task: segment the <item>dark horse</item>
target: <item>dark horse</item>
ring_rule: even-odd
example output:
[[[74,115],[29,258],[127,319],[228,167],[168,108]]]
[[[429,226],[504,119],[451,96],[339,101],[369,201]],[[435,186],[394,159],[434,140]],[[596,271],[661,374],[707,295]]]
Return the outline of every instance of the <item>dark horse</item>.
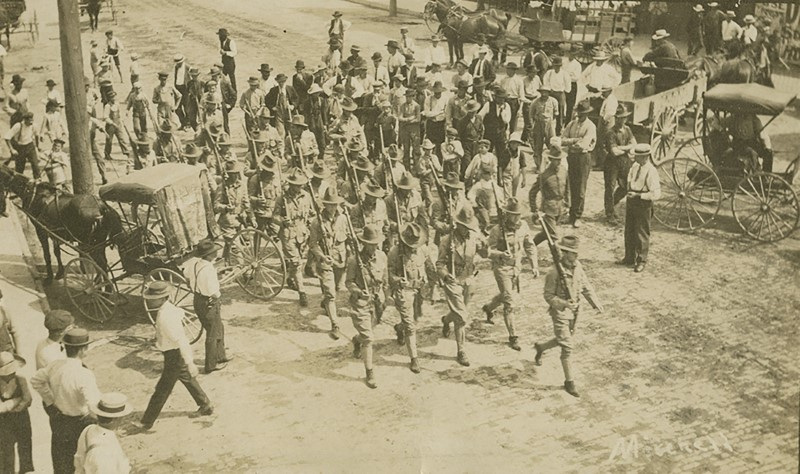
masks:
[[[467,10],[453,0],[431,0],[426,4],[424,14],[430,16],[435,16],[440,25],[439,32],[447,39],[451,63],[464,58],[463,46],[464,42],[474,42],[479,34],[485,35],[487,42],[494,54],[494,58],[501,61],[505,58],[500,55],[501,48],[505,57],[505,35],[512,15],[493,9],[487,11],[473,12]]]
[[[699,57],[690,61],[687,61],[686,66],[692,75],[705,74],[708,79],[708,89],[719,83],[748,83],[755,82],[764,85],[772,86],[771,80],[768,76],[768,72],[759,68],[754,58],[749,55],[744,54],[739,57],[731,59],[727,59],[721,54],[716,54],[712,56]]]
[[[43,251],[47,272],[47,283],[54,279],[49,248],[50,232],[67,242],[76,244],[78,250],[88,255],[104,270],[109,270],[105,252],[108,239],[122,231],[121,220],[117,212],[97,197],[85,195],[74,195],[58,192],[50,184],[37,183],[5,166],[0,166],[0,180],[7,188],[21,199],[23,210],[30,216]],[[53,239],[53,252],[56,257],[58,268],[55,278],[62,278],[64,271],[59,242]]]

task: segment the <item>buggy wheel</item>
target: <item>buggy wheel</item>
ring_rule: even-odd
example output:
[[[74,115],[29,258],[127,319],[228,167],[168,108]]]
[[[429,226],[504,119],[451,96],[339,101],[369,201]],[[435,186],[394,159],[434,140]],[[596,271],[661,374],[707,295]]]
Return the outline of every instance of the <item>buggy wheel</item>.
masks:
[[[766,242],[775,242],[786,238],[797,228],[800,217],[800,209],[796,194],[787,180],[775,174],[762,172],[757,172],[743,178],[736,186],[732,201],[732,209],[734,217],[741,228],[747,235],[759,241]]]
[[[713,204],[721,198],[714,191],[713,181],[716,177],[714,172],[709,173],[707,168],[698,167],[690,172],[690,177],[695,184],[695,187],[702,192],[689,194],[689,198],[705,204]],[[673,158],[681,158],[696,161],[704,164],[709,165],[710,161],[704,152],[701,139],[689,139],[681,144]],[[680,167],[673,167],[671,171],[680,173]],[[724,200],[728,197],[723,190],[722,199]],[[672,176],[672,180],[677,180],[679,176]]]
[[[656,118],[651,127],[651,157],[654,164],[658,164],[666,158],[672,146],[675,142],[678,129],[678,112],[671,106],[667,106]]]
[[[797,175],[800,164],[800,153],[787,167],[784,173],[784,177],[790,184],[794,184],[794,179]]]
[[[63,283],[66,292],[71,302],[80,313],[90,320],[103,323],[109,320],[114,314],[118,305],[117,296],[118,291],[116,284],[102,268],[90,258],[78,257],[67,263]]]
[[[232,241],[228,263],[234,270],[236,283],[250,295],[263,300],[269,300],[281,292],[285,283],[286,267],[282,251],[277,242],[265,233],[256,229],[244,229],[237,234]]]
[[[708,165],[689,158],[674,158],[658,164],[657,168],[661,185],[662,198],[654,202],[654,217],[661,224],[679,231],[692,231],[703,227],[713,220],[720,208],[724,196],[721,184],[718,177]]]
[[[616,37],[612,36],[605,40],[601,45],[601,49],[608,53],[610,59],[606,62],[611,65],[619,72],[621,71],[621,52],[624,45],[623,38],[618,36]]]
[[[169,299],[170,302],[184,311],[184,315],[182,323],[188,339],[192,344],[199,340],[203,332],[203,328],[195,312],[193,305],[193,293],[190,288],[188,283],[184,276],[168,268],[158,268],[148,272],[145,276],[141,291],[143,296],[148,284],[154,281],[166,281],[171,284],[172,290]],[[149,301],[143,297],[143,303],[145,311],[151,323],[155,324],[157,309],[154,309],[149,306]]]
[[[693,127],[693,138],[698,139],[702,139],[705,119],[703,103],[702,99],[699,99],[695,105],[695,109]]]

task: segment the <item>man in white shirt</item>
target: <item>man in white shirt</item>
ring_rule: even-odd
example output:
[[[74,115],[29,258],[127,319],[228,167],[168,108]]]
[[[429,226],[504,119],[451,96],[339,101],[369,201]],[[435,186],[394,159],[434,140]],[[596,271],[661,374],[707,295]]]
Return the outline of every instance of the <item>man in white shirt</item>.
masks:
[[[90,341],[88,331],[81,328],[73,328],[66,332],[62,341],[65,347],[66,358],[54,361],[46,367],[37,371],[31,379],[31,385],[41,396],[50,419],[51,431],[51,455],[54,473],[71,473],[74,467],[73,458],[77,448],[78,438],[85,427],[92,423],[90,408],[100,400],[100,394],[94,374],[81,363]]]
[[[28,111],[22,114],[22,121],[15,123],[4,136],[6,143],[15,162],[15,171],[18,173],[23,173],[25,168],[26,162],[30,162],[34,179],[39,178],[40,174],[39,161],[37,154],[36,144],[38,139],[34,126],[33,113]]]
[[[370,77],[373,83],[382,82],[388,86],[390,83],[390,76],[387,67],[382,64],[382,54],[379,52],[375,52],[371,57],[373,63],[373,67],[370,73]]]
[[[121,423],[122,419],[131,413],[132,407],[128,404],[127,397],[120,393],[112,392],[101,395],[99,403],[91,407],[91,411],[97,418],[97,424],[87,426],[80,435],[74,457],[74,474],[129,474],[131,467],[129,461],[122,448],[114,431]]]
[[[449,64],[448,56],[444,49],[440,44],[441,37],[438,35],[433,35],[431,38],[431,46],[424,51],[422,55],[423,62],[428,72],[432,63],[441,64]]]
[[[512,133],[516,130],[518,114],[522,100],[525,98],[525,92],[524,81],[522,76],[517,75],[518,67],[516,63],[509,61],[506,65],[506,76],[499,79],[499,86],[506,92],[506,101],[509,105],[511,114],[509,126],[509,132]]]
[[[275,81],[274,77],[271,77],[271,69],[268,63],[261,63],[259,71],[261,76],[259,80],[259,88],[264,92],[265,96],[272,88],[277,86],[277,82]]]
[[[577,105],[575,111],[576,116],[563,130],[561,144],[568,147],[568,174],[571,203],[569,214],[571,224],[576,228],[580,227],[580,222],[584,209],[587,182],[592,165],[591,155],[596,145],[596,126],[588,119],[588,115],[593,109],[586,99]]]
[[[148,430],[152,427],[178,380],[182,382],[198,406],[198,413],[205,416],[213,414],[213,406],[197,380],[198,370],[194,363],[192,349],[183,327],[184,311],[167,300],[173,291],[170,282],[156,280],[148,285],[143,296],[149,308],[158,310],[155,326],[156,332],[156,348],[164,354],[164,364],[162,373],[140,422],[141,428]]]
[[[401,27],[400,31],[401,37],[398,42],[400,50],[403,54],[415,54],[416,50],[416,45],[414,40],[409,35],[409,31],[407,27]]]
[[[572,86],[570,75],[567,71],[562,68],[563,60],[561,56],[554,56],[552,60],[552,68],[545,72],[543,78],[542,83],[547,87],[550,92],[551,96],[557,100],[559,104],[559,110],[556,127],[558,134],[566,120],[566,98],[568,93],[570,93]]]
[[[459,59],[455,64],[456,68],[456,72],[452,79],[452,83],[454,87],[458,87],[458,84],[463,81],[471,85],[473,79],[471,75],[468,70],[468,65],[463,59]]]
[[[445,132],[446,106],[448,101],[448,97],[443,96],[443,92],[446,90],[441,82],[438,81],[433,84],[432,90],[433,94],[426,98],[422,114],[426,119],[426,123],[425,127],[426,137],[430,139],[433,144],[437,146],[437,152],[440,154],[439,146],[445,141]]]
[[[590,64],[583,72],[581,77],[587,89],[591,93],[597,93],[605,87],[609,87],[613,88],[621,83],[621,75],[611,65],[607,63],[608,55],[603,51],[597,51],[593,57],[594,63]]]
[[[63,310],[51,310],[45,316],[44,325],[48,332],[48,337],[39,342],[35,350],[36,368],[37,370],[45,368],[55,361],[66,359],[66,354],[62,339],[65,331],[72,327],[74,319],[70,312]]]
[[[735,20],[736,15],[734,11],[726,11],[726,17],[721,24],[721,31],[723,44],[726,50],[731,51],[733,44],[737,42],[742,35],[742,29]]]
[[[651,150],[649,144],[637,144],[632,151],[635,161],[628,174],[627,183],[627,197],[624,242],[625,246],[625,258],[617,263],[624,265],[633,265],[636,273],[643,272],[648,257],[652,211],[652,203],[661,197],[660,181],[658,172],[650,160]]]
[[[349,21],[342,19],[343,14],[339,11],[335,11],[333,14],[327,30],[329,38],[334,38],[337,40],[340,47],[344,44],[344,38],[345,32],[353,25]]]
[[[230,359],[226,354],[224,335],[224,326],[221,318],[220,285],[213,263],[217,256],[219,248],[212,240],[204,240],[197,244],[195,251],[195,257],[188,260],[182,267],[182,271],[187,280],[194,295],[193,300],[193,307],[206,333],[205,348],[205,374],[225,368]]]
[[[757,41],[758,35],[758,30],[755,24],[756,20],[753,15],[747,14],[744,19],[745,26],[742,30],[741,35],[742,40],[745,46],[751,45]]]
[[[107,55],[113,59],[114,63],[119,75],[121,82],[124,82],[121,69],[120,58],[120,53],[124,48],[119,38],[115,37],[113,30],[106,31],[106,51]]]

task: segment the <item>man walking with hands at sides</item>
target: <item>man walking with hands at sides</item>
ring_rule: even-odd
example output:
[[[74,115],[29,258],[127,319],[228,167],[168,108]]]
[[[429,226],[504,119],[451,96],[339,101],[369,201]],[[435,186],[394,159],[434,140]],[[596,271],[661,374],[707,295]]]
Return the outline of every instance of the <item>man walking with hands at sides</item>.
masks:
[[[182,326],[183,310],[168,301],[173,286],[167,281],[153,281],[147,287],[143,296],[151,310],[158,310],[155,324],[156,334],[156,348],[163,353],[164,363],[161,375],[139,424],[143,429],[148,430],[152,427],[172,391],[176,382],[180,380],[187,389],[199,408],[197,412],[201,415],[211,415],[214,407],[197,380],[198,370],[194,363],[191,345]]]
[[[229,35],[229,33],[226,28],[220,28],[217,33],[220,43],[220,47],[219,52],[221,56],[222,68],[222,74],[228,76],[235,95],[237,90],[235,74],[236,65],[235,58],[237,54],[237,47],[235,42]]]
[[[536,352],[534,364],[540,366],[544,352],[557,346],[561,346],[561,362],[565,377],[564,388],[572,396],[579,397],[571,372],[570,356],[573,348],[572,339],[579,309],[579,300],[581,293],[599,312],[603,311],[586,276],[578,259],[578,236],[569,235],[563,237],[554,252],[554,256],[558,255],[557,263],[545,277],[544,290],[544,298],[549,306],[549,313],[552,319],[555,337],[542,344],[534,343]]]
[[[625,229],[625,258],[618,263],[624,265],[634,265],[634,271],[638,273],[644,270],[648,255],[653,201],[659,199],[661,195],[660,181],[658,172],[650,160],[650,144],[637,144],[632,151],[635,161],[628,172]]]
[[[221,317],[221,298],[220,285],[215,267],[213,263],[218,254],[219,246],[210,240],[203,240],[196,245],[194,258],[189,259],[181,269],[193,292],[193,307],[206,333],[205,348],[205,374],[225,368],[230,359],[226,354],[224,335],[224,327]]]

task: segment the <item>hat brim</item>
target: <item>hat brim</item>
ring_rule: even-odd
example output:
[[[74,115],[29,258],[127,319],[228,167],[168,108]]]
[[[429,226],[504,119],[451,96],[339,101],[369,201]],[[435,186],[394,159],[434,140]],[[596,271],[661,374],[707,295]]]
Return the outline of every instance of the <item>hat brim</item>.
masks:
[[[12,354],[15,359],[0,368],[0,376],[6,376],[14,374],[23,367],[26,363],[25,359],[20,356],[16,354]]]
[[[216,243],[215,242],[213,247],[205,251],[200,251],[199,248],[195,250],[194,254],[199,257],[204,257],[213,253],[215,253],[219,251],[222,247]]]
[[[452,189],[459,190],[464,189],[464,183],[460,182],[457,184],[455,184],[447,182],[442,182],[442,186]]]
[[[342,110],[344,110],[352,112],[356,110],[357,110],[357,105],[353,104],[354,105],[343,105],[341,106]]]
[[[375,245],[379,245],[381,242],[380,236],[376,236],[376,238],[371,240],[366,239],[362,236],[364,235],[360,235],[359,234],[358,239],[360,242]]]
[[[559,250],[566,252],[570,252],[576,254],[578,253],[578,249],[573,247],[565,246],[558,244],[557,246]]]
[[[364,192],[366,196],[367,195],[377,198],[381,198],[385,197],[385,192],[381,191],[373,191],[367,188]]]
[[[289,184],[298,186],[302,186],[307,184],[307,181],[305,180],[288,179],[285,181]]]
[[[418,242],[408,242],[405,238],[402,233],[399,234],[399,238],[402,243],[407,246],[413,249],[419,248],[423,243],[427,241],[427,232],[424,228],[420,228],[420,234]]]
[[[460,225],[474,231],[478,231],[478,224],[477,219],[473,219],[469,221],[466,221],[456,218],[454,220],[456,224]]]
[[[148,300],[156,300],[164,298],[169,298],[170,296],[170,291],[168,290],[163,292],[152,294],[145,293],[143,296],[143,299]],[[64,343],[65,345],[69,345],[70,344]]]
[[[338,196],[335,200],[328,199],[324,199],[324,197],[321,201],[323,205],[338,205],[344,203],[345,201],[344,199]]]
[[[98,403],[91,406],[90,407],[91,412],[100,417],[109,418],[120,418],[128,415],[133,412],[133,407],[128,403],[126,403],[125,407],[122,411],[118,412],[108,412],[101,409]]]

